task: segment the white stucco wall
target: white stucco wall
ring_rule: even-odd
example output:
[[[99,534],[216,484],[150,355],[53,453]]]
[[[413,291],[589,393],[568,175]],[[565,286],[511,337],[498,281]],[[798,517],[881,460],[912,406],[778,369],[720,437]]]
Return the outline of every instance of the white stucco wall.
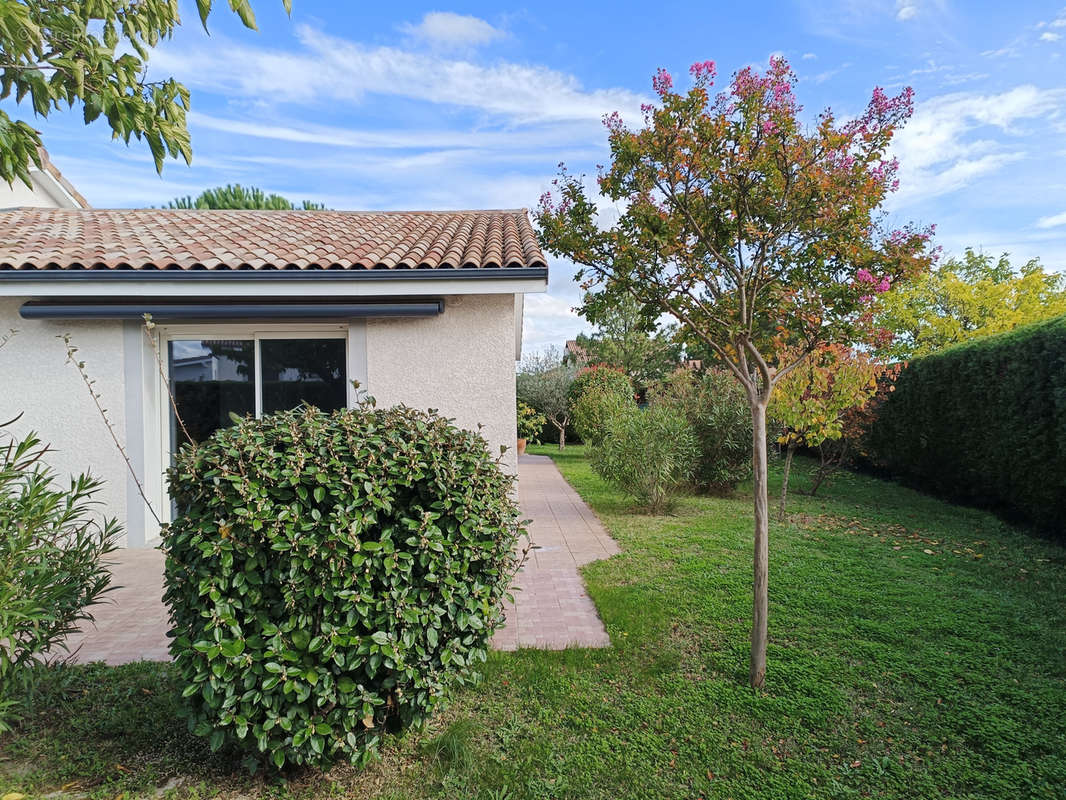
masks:
[[[52,175],[31,167],[30,172],[30,180],[33,185],[32,189],[16,178],[10,185],[0,180],[0,208],[30,207],[47,208],[76,208],[80,206]]]
[[[17,309],[24,299],[0,298],[0,334],[14,328],[19,330],[0,351],[0,417],[4,422],[22,412],[22,418],[8,430],[18,433],[33,430],[54,449],[44,459],[59,472],[64,484],[68,475],[87,471],[107,481],[97,497],[105,503],[102,509],[110,516],[117,516],[125,525],[127,481],[125,465],[75,367],[67,363],[65,344],[55,336],[69,332],[100,394],[120,440],[125,442],[125,409],[122,323],[118,322],[59,322],[22,320]]]
[[[120,321],[80,322],[23,320],[17,310],[25,298],[0,298],[0,331],[19,330],[0,351],[0,419],[6,420],[24,412],[13,432],[37,431],[53,448],[46,461],[65,477],[87,470],[107,481],[99,495],[101,511],[130,526],[129,546],[151,543],[155,530],[125,464],[76,369],[66,362],[65,345],[56,335],[70,332],[119,437],[150,494],[164,514],[166,502],[160,495],[165,456],[159,452],[162,442],[158,371],[153,355],[136,325],[130,332]],[[516,300],[513,294],[447,296],[444,313],[437,317],[365,321],[353,324],[349,347],[365,347],[365,387],[381,406],[402,403],[419,409],[434,408],[466,429],[481,429],[494,454],[506,445],[505,468],[516,472],[515,411]],[[363,365],[362,354],[350,356],[350,365]]]
[[[445,312],[438,317],[382,320],[369,320],[367,324],[367,389],[380,405],[404,404],[420,409],[435,408],[464,428],[476,430],[479,423],[483,425],[482,433],[495,455],[502,444],[509,448],[504,458],[505,467],[517,471],[515,419],[515,294],[451,296],[445,298]]]

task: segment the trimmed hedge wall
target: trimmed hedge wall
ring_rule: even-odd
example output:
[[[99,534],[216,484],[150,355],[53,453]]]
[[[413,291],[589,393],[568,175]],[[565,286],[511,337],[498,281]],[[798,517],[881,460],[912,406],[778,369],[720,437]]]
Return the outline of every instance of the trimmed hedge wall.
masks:
[[[870,453],[874,463],[917,487],[955,500],[987,507],[1063,535],[1066,527],[1066,319],[1061,317],[996,336],[972,341],[912,362],[902,373],[869,434]]]

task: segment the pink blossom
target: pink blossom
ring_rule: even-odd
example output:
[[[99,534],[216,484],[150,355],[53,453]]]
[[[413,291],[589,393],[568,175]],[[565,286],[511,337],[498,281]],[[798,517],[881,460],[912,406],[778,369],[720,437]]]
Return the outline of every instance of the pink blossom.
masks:
[[[716,74],[716,66],[714,61],[708,60],[702,62],[698,62],[691,65],[690,69],[690,73],[693,78],[697,80],[703,79],[712,80]]]
[[[604,115],[603,119],[603,123],[607,129],[613,133],[623,129],[623,121],[619,112],[615,111],[607,115]]]
[[[891,283],[888,277],[884,275],[880,281],[875,288],[875,291],[879,293],[884,293],[888,291],[891,287]]]
[[[855,277],[857,282],[865,284],[875,284],[876,280],[869,270],[861,267],[857,272]]]
[[[671,74],[664,68],[659,67],[652,81],[653,90],[660,95],[662,95],[670,91],[673,86],[673,80]]]

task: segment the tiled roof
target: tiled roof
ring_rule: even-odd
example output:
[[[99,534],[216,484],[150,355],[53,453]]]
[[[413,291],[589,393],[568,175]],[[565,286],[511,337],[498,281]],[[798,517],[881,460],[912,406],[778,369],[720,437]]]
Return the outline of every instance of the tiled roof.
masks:
[[[21,208],[0,213],[0,270],[217,270],[465,268],[543,267],[547,264],[525,211],[385,212],[211,210],[84,210]]]

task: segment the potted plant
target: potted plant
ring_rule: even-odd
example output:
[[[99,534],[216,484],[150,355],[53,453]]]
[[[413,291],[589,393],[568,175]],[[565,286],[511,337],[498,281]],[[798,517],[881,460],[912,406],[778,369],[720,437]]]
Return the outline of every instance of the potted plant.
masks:
[[[520,400],[517,400],[517,449],[519,455],[524,454],[528,440],[535,440],[545,424],[547,419],[533,408]]]

